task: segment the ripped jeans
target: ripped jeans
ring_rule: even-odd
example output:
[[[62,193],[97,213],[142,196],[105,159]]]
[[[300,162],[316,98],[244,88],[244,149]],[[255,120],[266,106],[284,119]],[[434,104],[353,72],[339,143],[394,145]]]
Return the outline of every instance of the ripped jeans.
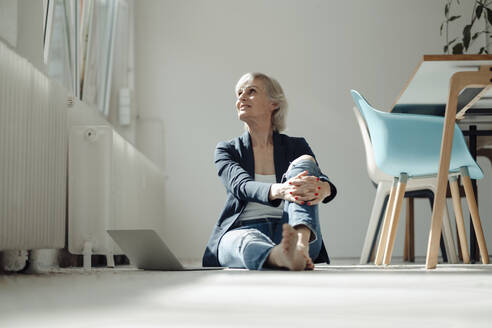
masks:
[[[240,268],[246,268],[252,270],[262,270],[272,249],[282,241],[282,224],[287,223],[294,227],[301,225],[307,226],[311,231],[311,239],[309,245],[309,254],[312,259],[316,259],[321,249],[322,241],[319,222],[318,205],[311,206],[307,205],[300,205],[296,203],[285,201],[282,218],[263,219],[240,221],[235,223],[227,233],[221,238],[218,248],[218,256],[219,262],[223,267]],[[287,180],[295,176],[304,171],[308,171],[308,175],[313,176],[320,176],[320,171],[316,163],[310,160],[303,159],[292,163],[287,171],[285,175]]]

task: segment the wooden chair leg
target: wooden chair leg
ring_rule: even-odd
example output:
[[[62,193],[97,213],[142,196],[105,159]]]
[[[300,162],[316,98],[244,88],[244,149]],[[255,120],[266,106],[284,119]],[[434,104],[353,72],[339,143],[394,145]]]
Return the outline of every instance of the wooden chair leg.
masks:
[[[404,261],[413,262],[415,261],[414,256],[414,197],[407,197],[406,215],[405,236],[403,259]]]
[[[397,231],[398,222],[405,192],[408,177],[406,173],[401,173],[399,179],[399,181],[396,193],[396,198],[395,203],[393,207],[389,229],[389,233],[386,244],[385,249],[383,262],[385,265],[389,265],[391,258]]]
[[[406,203],[406,207],[405,226],[405,237],[404,242],[403,257],[403,261],[405,262],[409,260],[409,244],[410,240],[409,233],[410,220],[409,215],[409,210],[410,198],[412,197],[408,197]]]
[[[381,231],[379,242],[374,263],[377,265],[381,265],[383,261],[385,247],[389,229],[390,219],[391,214],[393,206],[396,196],[397,184],[398,178],[395,178],[392,185],[388,202],[386,207],[382,230]]]
[[[461,167],[460,171],[468,205],[472,218],[473,226],[475,230],[475,235],[476,235],[483,264],[489,264],[489,258],[485,240],[482,228],[476,200],[473,190],[470,178],[466,167]]]
[[[464,261],[464,259],[462,255],[462,253],[460,240],[458,237],[457,241],[458,257],[459,261]],[[458,232],[458,226],[456,223],[456,229]]]
[[[459,241],[459,245],[461,248],[461,252],[463,260],[463,263],[468,264],[470,261],[469,254],[466,237],[466,233],[465,229],[462,209],[458,183],[456,176],[452,176],[449,180],[449,182],[453,204],[456,220],[457,229]]]
[[[410,219],[410,230],[409,235],[410,239],[409,250],[409,261],[411,262],[415,262],[415,242],[414,221],[414,202],[413,198],[410,204],[409,203]]]

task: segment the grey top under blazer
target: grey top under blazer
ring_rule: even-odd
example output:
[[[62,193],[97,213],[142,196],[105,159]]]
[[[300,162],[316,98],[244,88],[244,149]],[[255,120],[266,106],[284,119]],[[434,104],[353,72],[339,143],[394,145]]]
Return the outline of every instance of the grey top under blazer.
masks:
[[[218,142],[215,152],[215,163],[219,177],[226,187],[227,197],[224,208],[214,228],[206,248],[203,258],[203,266],[214,267],[220,266],[218,259],[218,244],[223,235],[227,232],[240,215],[248,202],[252,201],[272,206],[280,206],[281,199],[269,201],[269,193],[271,184],[254,181],[254,157],[250,134],[246,131],[244,134],[229,141]],[[287,170],[292,161],[304,154],[314,156],[313,152],[304,138],[291,137],[274,131],[273,135],[274,155],[274,163],[277,183],[282,182],[283,175]],[[330,183],[332,194],[324,199],[323,203],[329,202],[336,196],[337,190],[326,175],[321,174],[320,179]],[[323,242],[318,258],[314,263],[330,262]]]

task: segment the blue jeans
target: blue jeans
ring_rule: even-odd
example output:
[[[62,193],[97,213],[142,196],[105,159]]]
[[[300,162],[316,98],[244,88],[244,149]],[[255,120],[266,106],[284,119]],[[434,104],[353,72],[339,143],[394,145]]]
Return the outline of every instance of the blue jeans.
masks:
[[[309,255],[314,260],[318,256],[322,244],[318,210],[318,205],[311,206],[307,205],[300,205],[294,202],[284,201],[283,218],[249,220],[235,223],[229,231],[221,238],[218,248],[218,258],[221,266],[235,268],[246,268],[252,270],[261,270],[264,266],[267,259],[273,247],[281,242],[282,236],[282,224],[287,223],[294,227],[301,225],[307,226],[311,231],[311,239],[309,245]],[[293,162],[285,174],[287,180],[295,176],[304,171],[308,171],[308,175],[313,176],[320,176],[320,171],[316,163],[310,160],[302,160]]]

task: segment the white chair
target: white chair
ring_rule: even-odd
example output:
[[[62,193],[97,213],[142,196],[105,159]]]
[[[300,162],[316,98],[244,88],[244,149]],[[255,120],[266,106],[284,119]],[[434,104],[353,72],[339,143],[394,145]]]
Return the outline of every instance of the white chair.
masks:
[[[378,228],[380,225],[380,215],[384,208],[385,198],[389,195],[393,182],[393,177],[384,173],[376,167],[370,136],[365,121],[357,107],[352,107],[361,132],[366,154],[366,164],[369,177],[377,186],[376,196],[373,205],[366,234],[360,259],[360,264],[365,264],[369,263],[372,249],[378,234]],[[448,263],[458,263],[458,259],[449,217],[447,206],[445,205],[443,223],[443,232],[444,244],[448,259]],[[437,178],[427,178],[423,179],[410,179],[407,184],[406,191],[429,190],[435,194],[437,187]]]

